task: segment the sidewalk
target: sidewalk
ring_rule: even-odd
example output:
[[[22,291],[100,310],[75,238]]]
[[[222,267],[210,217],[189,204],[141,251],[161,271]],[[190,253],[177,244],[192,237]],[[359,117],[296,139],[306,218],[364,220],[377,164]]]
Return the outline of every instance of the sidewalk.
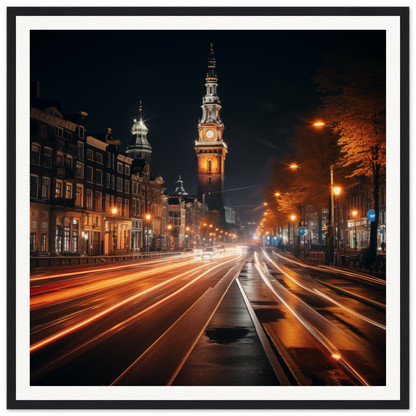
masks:
[[[251,385],[260,386],[271,386],[280,385],[264,351],[237,284],[234,280],[217,310],[172,384],[174,386],[247,386]]]

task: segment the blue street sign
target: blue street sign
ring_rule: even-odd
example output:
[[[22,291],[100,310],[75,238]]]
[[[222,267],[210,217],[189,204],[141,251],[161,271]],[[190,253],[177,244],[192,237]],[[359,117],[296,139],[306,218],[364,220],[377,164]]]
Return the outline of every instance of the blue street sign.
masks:
[[[380,231],[381,232],[379,233],[384,235],[384,229],[381,229]]]
[[[306,229],[302,227],[303,228],[299,228],[298,233],[301,237],[302,236],[306,235]]]
[[[370,222],[374,221],[376,217],[375,212],[372,208],[371,210],[369,210],[367,214],[367,218]]]

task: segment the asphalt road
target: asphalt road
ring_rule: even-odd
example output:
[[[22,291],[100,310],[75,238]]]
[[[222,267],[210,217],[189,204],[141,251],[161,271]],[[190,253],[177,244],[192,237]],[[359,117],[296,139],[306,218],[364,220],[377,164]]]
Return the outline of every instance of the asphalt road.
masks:
[[[385,385],[386,335],[385,282],[339,270],[328,270],[302,265],[296,260],[254,248],[216,255],[212,260],[203,260],[198,256],[162,259],[104,268],[99,266],[83,270],[31,276],[31,385],[67,386],[190,385],[279,385],[263,348],[265,336],[292,385],[342,385]],[[264,332],[261,343],[254,325],[260,325]]]
[[[59,275],[38,277],[31,280],[31,385],[110,385],[193,305],[211,288],[215,286],[230,269],[244,259],[241,253],[227,253],[210,260],[202,260],[198,257],[163,261],[91,272],[81,272]]]

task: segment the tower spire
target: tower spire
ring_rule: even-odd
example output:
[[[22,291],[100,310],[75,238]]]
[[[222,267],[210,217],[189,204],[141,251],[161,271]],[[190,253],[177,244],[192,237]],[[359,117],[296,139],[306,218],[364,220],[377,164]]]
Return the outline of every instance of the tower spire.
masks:
[[[139,120],[142,122],[143,121],[142,116],[142,101],[140,100],[139,115]]]
[[[213,44],[211,41],[211,56],[213,56],[214,55]]]

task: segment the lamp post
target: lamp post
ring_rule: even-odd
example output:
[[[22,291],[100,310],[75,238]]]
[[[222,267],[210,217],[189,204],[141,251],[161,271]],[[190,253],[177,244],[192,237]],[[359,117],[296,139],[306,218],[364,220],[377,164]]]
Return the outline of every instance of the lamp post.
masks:
[[[353,211],[352,213],[354,218],[354,224],[355,228],[354,233],[354,250],[358,249],[357,248],[357,244],[356,231],[356,219],[357,211]]]
[[[149,230],[149,222],[151,218],[151,216],[150,214],[146,214],[145,217],[146,220],[145,225],[145,237],[146,235],[145,242],[145,252],[148,252],[149,250],[148,238]]]
[[[338,201],[337,218],[337,223],[335,228],[336,236],[336,240],[337,258],[339,254],[339,203]],[[334,203],[336,202],[335,197],[335,195],[339,195],[341,192],[341,188],[338,186],[334,187],[333,186],[334,199]],[[337,260],[336,263],[338,262],[338,257],[336,260]]]
[[[112,237],[113,249],[113,255],[115,255],[116,239],[115,224],[115,220],[113,217],[113,233]],[[117,208],[112,208],[111,211],[113,215],[113,216],[117,214]]]
[[[188,234],[188,232],[185,236],[186,240],[186,248],[188,248],[188,236],[189,238]],[[187,228],[186,226],[186,228],[187,233],[190,229],[189,225]]]
[[[292,224],[293,240],[293,253],[295,256],[295,237],[294,226],[294,222],[296,218],[296,216],[295,215],[291,215]]]
[[[168,232],[169,248],[169,252],[171,249],[171,238],[170,240],[171,235],[172,225],[170,224],[167,225]]]

